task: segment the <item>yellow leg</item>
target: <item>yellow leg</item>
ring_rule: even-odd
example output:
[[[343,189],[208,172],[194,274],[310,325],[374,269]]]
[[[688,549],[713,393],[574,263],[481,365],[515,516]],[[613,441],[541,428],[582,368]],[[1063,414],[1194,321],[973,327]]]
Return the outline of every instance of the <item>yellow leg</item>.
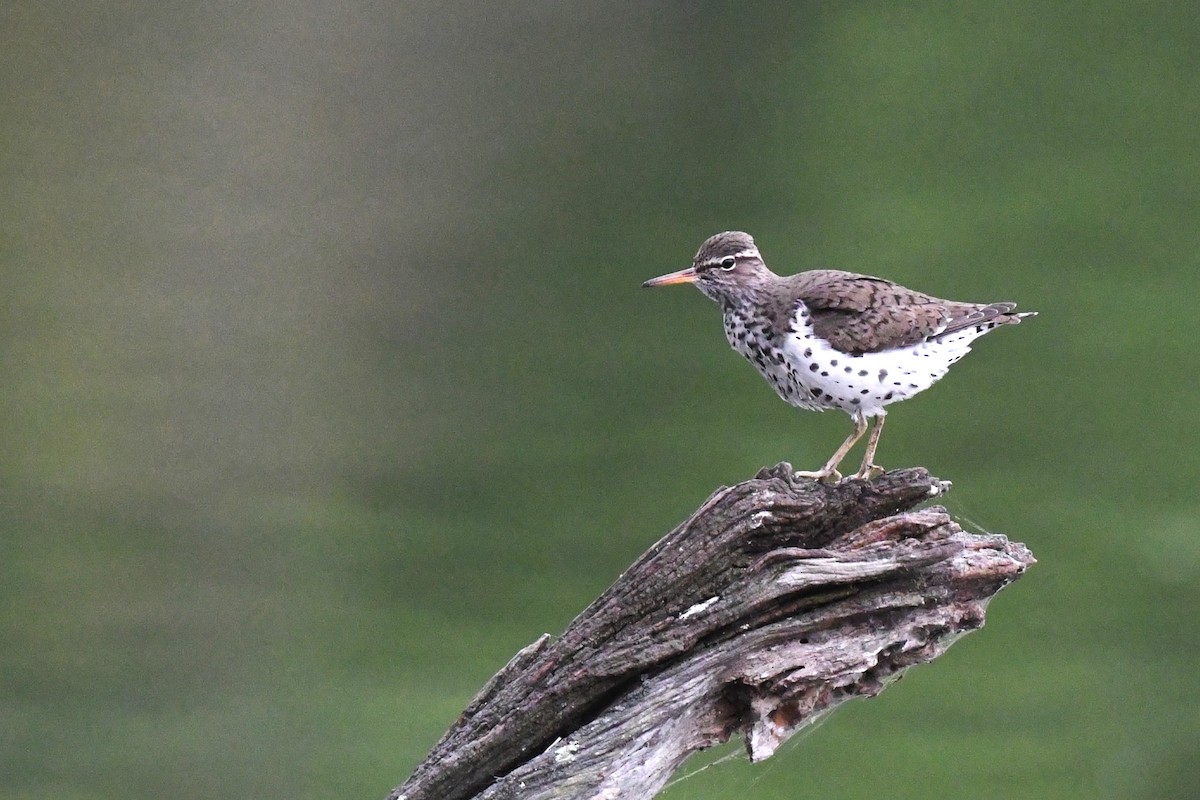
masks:
[[[856,412],[852,417],[855,427],[853,431],[828,461],[820,470],[815,472],[799,471],[794,474],[798,477],[807,478],[830,483],[840,481],[842,477],[837,468],[848,453],[866,431],[868,423],[865,416],[860,412]]]
[[[883,474],[884,470],[873,462],[885,419],[885,413],[880,413],[877,417],[867,444],[862,465],[854,477],[866,480],[870,480]]]

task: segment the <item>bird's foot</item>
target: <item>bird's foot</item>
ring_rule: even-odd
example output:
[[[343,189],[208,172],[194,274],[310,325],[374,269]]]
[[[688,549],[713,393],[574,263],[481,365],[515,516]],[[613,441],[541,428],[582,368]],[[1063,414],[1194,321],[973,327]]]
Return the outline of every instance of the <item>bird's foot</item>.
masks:
[[[796,471],[792,474],[797,478],[806,478],[826,484],[834,484],[840,482],[843,476],[835,469],[830,468],[817,471]]]
[[[885,469],[875,464],[864,464],[853,477],[859,479],[870,481],[883,475],[885,473]]]

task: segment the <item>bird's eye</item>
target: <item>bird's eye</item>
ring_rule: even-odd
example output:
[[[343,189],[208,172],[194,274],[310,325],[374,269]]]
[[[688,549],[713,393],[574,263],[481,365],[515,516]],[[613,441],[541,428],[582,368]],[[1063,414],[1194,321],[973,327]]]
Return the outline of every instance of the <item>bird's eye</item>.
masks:
[[[736,265],[736,260],[733,256],[729,256],[721,259],[720,264],[721,268],[726,271],[732,270]]]

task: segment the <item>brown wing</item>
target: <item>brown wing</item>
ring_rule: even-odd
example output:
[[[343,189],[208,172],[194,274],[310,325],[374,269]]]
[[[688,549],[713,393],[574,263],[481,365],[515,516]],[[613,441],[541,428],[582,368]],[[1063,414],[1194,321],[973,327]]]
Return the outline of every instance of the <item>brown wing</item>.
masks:
[[[1014,306],[1009,303],[982,305],[942,300],[904,287],[887,280],[839,271],[813,271],[794,276],[798,298],[809,308],[814,332],[837,349],[852,353],[875,352],[913,345],[935,336],[996,319],[1010,312]]]

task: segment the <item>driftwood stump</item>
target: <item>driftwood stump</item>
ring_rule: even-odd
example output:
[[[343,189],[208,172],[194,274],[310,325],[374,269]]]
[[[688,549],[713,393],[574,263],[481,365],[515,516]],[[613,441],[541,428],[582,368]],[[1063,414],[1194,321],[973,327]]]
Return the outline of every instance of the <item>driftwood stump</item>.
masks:
[[[389,800],[651,798],[689,754],[742,734],[752,761],[768,758],[785,739],[847,699],[876,695],[907,667],[937,658],[958,636],[982,626],[988,600],[1035,561],[1026,547],[999,535],[968,535],[939,507],[911,510],[949,488],[922,469],[895,470],[871,482],[850,479],[830,486],[793,478],[791,465],[779,464],[736,486],[718,489],[692,516],[650,549],[555,639],[546,634],[520,652],[485,686],[408,780],[389,795]]]

